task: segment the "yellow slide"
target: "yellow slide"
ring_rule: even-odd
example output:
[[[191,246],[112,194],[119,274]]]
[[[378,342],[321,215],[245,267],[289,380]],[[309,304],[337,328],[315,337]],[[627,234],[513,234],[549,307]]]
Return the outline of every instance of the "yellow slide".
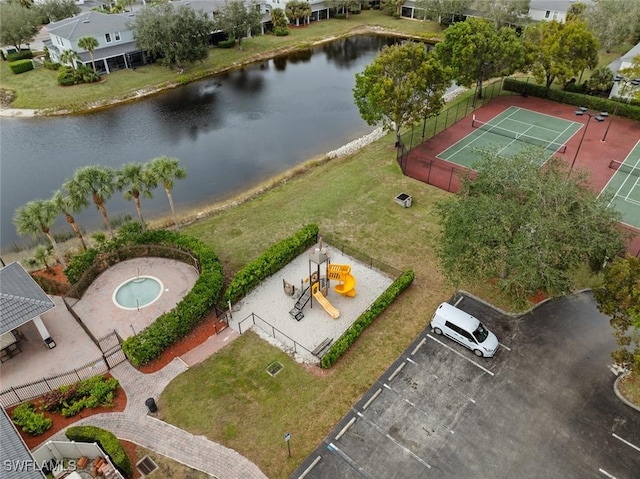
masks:
[[[312,286],[312,292],[313,296],[317,301],[333,319],[339,319],[339,310],[334,307],[322,293],[319,289],[319,283],[315,282]]]
[[[350,274],[351,266],[338,264],[329,264],[328,276],[330,280],[341,282],[334,287],[335,292],[349,297],[354,297],[356,294],[355,288],[356,280],[354,276]]]

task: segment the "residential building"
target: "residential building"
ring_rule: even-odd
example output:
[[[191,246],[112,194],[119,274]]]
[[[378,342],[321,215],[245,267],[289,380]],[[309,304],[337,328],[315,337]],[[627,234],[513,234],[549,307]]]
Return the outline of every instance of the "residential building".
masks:
[[[588,6],[593,5],[593,0],[530,0],[529,15],[532,21],[550,21],[554,20],[564,24],[566,20],[567,13],[573,4],[578,3],[582,3]]]

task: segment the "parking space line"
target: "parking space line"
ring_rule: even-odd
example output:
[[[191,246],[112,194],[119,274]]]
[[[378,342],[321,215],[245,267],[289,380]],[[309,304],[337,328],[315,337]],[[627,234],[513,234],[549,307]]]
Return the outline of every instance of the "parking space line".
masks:
[[[629,446],[638,451],[639,453],[640,451],[640,447],[639,447],[624,439],[614,433],[612,433],[612,436]]]
[[[427,412],[423,410],[414,403],[407,398],[402,395],[387,384],[382,384],[385,388],[393,393],[414,409],[419,412],[424,416],[432,420],[440,427],[454,435],[454,431],[450,429],[440,422],[432,417]]]
[[[498,344],[507,350],[510,351],[511,351],[511,348],[510,348],[505,345],[501,343]]]
[[[423,338],[413,350],[411,353],[412,356],[415,355],[419,348],[426,342],[426,338]]]
[[[361,418],[372,426],[391,441],[410,455],[427,468],[431,469],[431,465],[418,456],[412,451],[398,442],[398,441],[387,433],[386,433],[376,424],[372,421],[367,418],[360,412],[356,412],[360,418]]]
[[[415,365],[417,365],[417,363],[413,360],[409,358],[405,358],[407,361]]]
[[[601,468],[600,467],[599,472],[603,474],[609,478],[612,479],[616,479],[616,477],[610,474]]]
[[[367,475],[363,469],[352,459],[345,453],[332,443],[327,445],[327,449],[344,462],[355,471],[363,477],[367,479],[372,479],[371,476]]]
[[[492,376],[496,375],[495,374],[475,361],[468,358],[464,355],[443,343],[443,342],[437,339],[429,334],[427,334],[427,337],[438,343],[444,347],[448,349],[459,356],[473,364],[487,373]]]

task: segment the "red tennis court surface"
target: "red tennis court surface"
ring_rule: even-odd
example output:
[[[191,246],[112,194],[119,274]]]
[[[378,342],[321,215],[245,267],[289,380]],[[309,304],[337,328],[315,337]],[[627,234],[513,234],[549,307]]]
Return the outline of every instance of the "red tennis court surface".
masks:
[[[582,129],[567,142],[567,152],[555,154],[571,165],[575,159],[574,169],[587,169],[590,173],[590,182],[595,192],[600,192],[615,172],[609,165],[611,160],[624,160],[640,138],[640,123],[625,118],[609,116],[604,122],[590,121],[587,130]],[[408,154],[405,170],[405,175],[455,193],[460,187],[459,176],[465,172],[465,168],[436,158],[437,155],[473,131],[470,115],[441,133],[412,149]],[[581,122],[586,126],[589,116],[575,116],[576,107],[533,97],[525,97],[518,95],[497,97],[474,112],[478,120],[487,122],[510,106],[515,106],[577,122]],[[636,256],[640,254],[640,230],[629,228],[634,237],[629,246],[629,252]]]

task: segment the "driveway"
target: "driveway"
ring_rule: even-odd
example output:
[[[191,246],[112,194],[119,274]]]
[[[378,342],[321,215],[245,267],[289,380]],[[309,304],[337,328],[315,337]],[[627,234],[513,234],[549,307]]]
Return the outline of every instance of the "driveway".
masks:
[[[480,318],[496,334],[502,345],[493,359],[482,359],[448,339],[432,334],[429,325],[352,409],[291,477],[312,478],[415,478],[419,477],[460,478],[636,478],[640,469],[640,413],[619,401],[613,390],[614,375],[609,368],[612,363],[609,354],[615,345],[607,318],[599,313],[591,293],[581,293],[570,297],[548,302],[520,318],[512,318],[465,295],[457,306]]]

